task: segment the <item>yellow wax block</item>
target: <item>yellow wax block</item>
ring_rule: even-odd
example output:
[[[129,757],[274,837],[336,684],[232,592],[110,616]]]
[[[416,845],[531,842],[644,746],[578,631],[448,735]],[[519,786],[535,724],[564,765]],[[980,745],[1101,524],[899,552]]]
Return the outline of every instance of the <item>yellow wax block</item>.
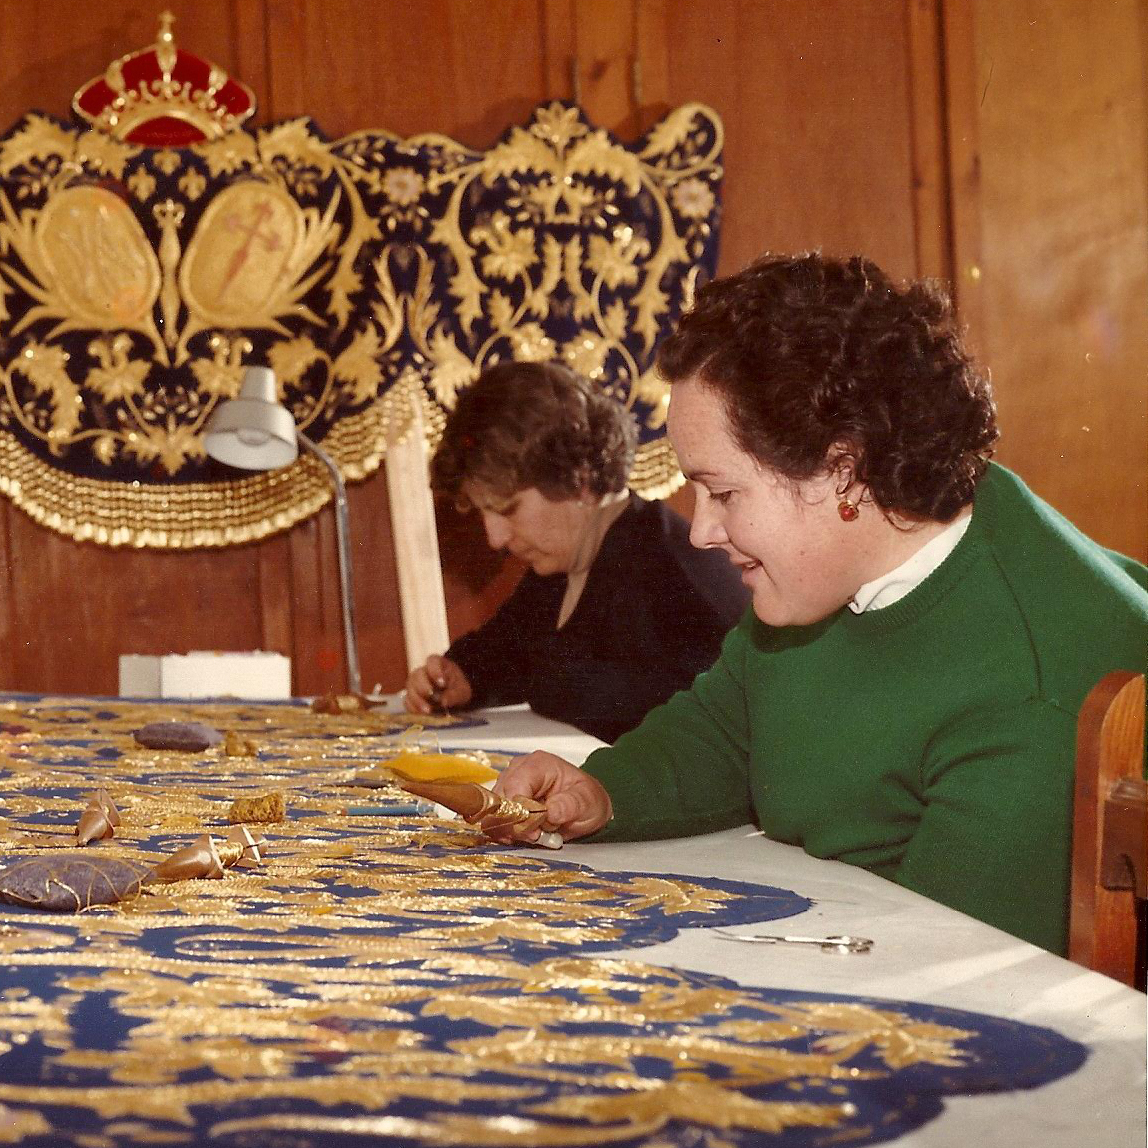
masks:
[[[473,758],[438,752],[418,752],[404,751],[387,760],[386,766],[401,777],[411,780],[465,782],[482,783],[493,779],[499,775],[495,769]]]

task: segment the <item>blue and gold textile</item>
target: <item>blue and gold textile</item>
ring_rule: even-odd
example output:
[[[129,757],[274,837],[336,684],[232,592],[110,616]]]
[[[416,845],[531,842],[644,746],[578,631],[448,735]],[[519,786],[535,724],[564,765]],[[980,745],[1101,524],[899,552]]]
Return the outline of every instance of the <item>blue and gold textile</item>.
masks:
[[[395,748],[395,727],[381,714],[317,715],[300,705],[146,703],[11,696],[0,703],[3,859],[50,854],[36,843],[71,830],[91,790],[105,788],[121,811],[115,837],[73,853],[153,862],[203,832],[223,834],[233,798],[278,789],[286,795],[287,821],[258,827],[267,840],[263,867],[150,888],[133,900],[72,915],[0,910],[0,1142],[47,1148],[165,1144],[269,1148],[338,1145],[588,1146],[606,1143],[736,1148],[880,1143],[935,1117],[946,1094],[1036,1086],[1075,1069],[1084,1050],[1054,1033],[975,1014],[906,1003],[742,987],[728,979],[602,955],[669,939],[681,928],[766,921],[800,912],[810,903],[794,892],[741,882],[636,872],[602,872],[497,846],[456,821],[345,812],[388,797],[337,785]],[[198,755],[144,750],[130,736],[135,727],[163,718],[206,721],[237,736]]]
[[[678,108],[631,145],[592,125],[576,106],[545,104],[484,152],[439,135],[399,136],[368,130],[332,142],[308,119],[293,120],[180,148],[146,146],[29,113],[0,140],[0,491],[46,526],[102,544],[185,548],[246,542],[285,528],[316,511],[330,496],[327,475],[307,456],[281,472],[237,478],[206,458],[201,432],[215,407],[238,392],[245,364],[269,364],[298,426],[327,450],[350,480],[371,474],[418,408],[432,446],[457,395],[483,368],[504,359],[560,360],[599,383],[636,415],[640,442],[631,485],[651,497],[670,492],[681,479],[664,431],[668,389],[653,371],[654,348],[716,265],[723,128],[713,111],[695,103]]]

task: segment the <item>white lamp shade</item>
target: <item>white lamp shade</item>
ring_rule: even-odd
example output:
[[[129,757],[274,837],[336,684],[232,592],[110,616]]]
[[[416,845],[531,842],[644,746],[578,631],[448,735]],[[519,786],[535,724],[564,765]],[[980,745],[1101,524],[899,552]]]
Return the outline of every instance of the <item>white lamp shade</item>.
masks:
[[[273,371],[265,367],[247,367],[239,398],[221,404],[210,417],[204,432],[204,448],[211,457],[229,465],[250,470],[269,470],[288,465],[298,457],[297,430],[291,413],[277,401],[276,381]]]

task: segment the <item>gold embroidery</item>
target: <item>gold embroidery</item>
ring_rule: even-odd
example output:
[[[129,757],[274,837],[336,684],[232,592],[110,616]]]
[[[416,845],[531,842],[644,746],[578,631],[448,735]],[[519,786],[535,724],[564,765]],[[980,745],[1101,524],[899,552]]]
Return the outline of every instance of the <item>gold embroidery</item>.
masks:
[[[238,130],[179,151],[142,147],[31,115],[0,144],[0,315],[17,306],[11,359],[0,361],[0,490],[49,529],[102,544],[181,548],[248,542],[282,530],[312,514],[330,498],[327,479],[307,457],[285,471],[224,483],[188,481],[204,459],[201,429],[217,403],[236,395],[244,362],[256,354],[277,370],[285,399],[303,430],[312,426],[351,481],[373,473],[418,406],[432,447],[461,388],[499,358],[558,358],[603,383],[640,418],[648,439],[639,448],[631,484],[648,497],[662,497],[683,481],[663,432],[668,390],[649,365],[654,339],[690,297],[716,222],[722,127],[711,110],[692,104],[670,113],[637,151],[588,124],[576,109],[552,103],[485,154],[436,135],[400,140],[386,132],[361,132],[332,144],[300,118],[250,135]],[[136,481],[100,481],[81,462],[88,451],[98,472],[141,473]],[[153,464],[176,482],[156,485]]]
[[[36,1082],[0,1074],[0,1098],[30,1135],[45,1132],[32,1114],[77,1108],[142,1143],[161,1143],[173,1126],[219,1136],[266,1132],[420,1137],[443,1145],[587,1145],[656,1137],[680,1121],[695,1128],[703,1145],[808,1126],[846,1137],[869,1135],[841,1087],[917,1065],[958,1066],[972,1032],[866,1004],[825,1000],[776,1002],[717,978],[584,954],[587,946],[622,946],[637,923],[714,918],[744,894],[684,878],[592,872],[484,844],[468,833],[462,853],[455,824],[428,818],[349,818],[334,812],[347,798],[333,787],[406,743],[379,735],[394,717],[370,711],[324,716],[296,706],[228,706],[227,728],[257,742],[258,757],[228,755],[223,744],[197,755],[137,748],[130,731],[159,716],[212,722],[219,707],[50,700],[0,703],[0,715],[37,752],[5,754],[15,781],[1,801],[11,831],[0,846],[9,857],[30,851],[27,838],[70,824],[94,784],[106,789],[121,814],[114,836],[93,846],[99,856],[151,863],[200,832],[222,833],[231,801],[274,785],[291,793],[289,821],[268,826],[262,868],[146,889],[137,900],[62,918],[0,909],[0,963],[13,987],[0,993],[0,1057],[35,1033],[53,1070]],[[105,1002],[115,1036],[87,1032],[94,1002]]]

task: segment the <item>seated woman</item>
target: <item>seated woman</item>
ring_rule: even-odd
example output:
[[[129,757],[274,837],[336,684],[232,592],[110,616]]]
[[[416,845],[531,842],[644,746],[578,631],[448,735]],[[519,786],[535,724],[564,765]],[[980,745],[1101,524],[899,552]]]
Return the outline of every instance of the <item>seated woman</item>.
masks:
[[[567,722],[608,742],[635,726],[650,709],[684,688],[716,659],[724,636],[749,600],[736,574],[720,554],[700,552],[690,547],[687,524],[662,503],[649,503],[625,490],[636,444],[632,419],[622,406],[563,366],[512,362],[492,367],[460,395],[432,464],[432,487],[480,511],[490,547],[508,551],[532,567],[492,619],[416,669],[407,681],[406,702],[409,711],[528,702],[537,713]]]
[[[511,767],[497,783],[504,795],[545,798],[546,812],[512,832],[532,841],[540,829],[605,840],[698,834],[757,821],[768,836],[869,870],[1057,953],[1065,951],[1076,717],[1087,691],[1110,669],[1143,669],[1148,627],[1148,569],[1089,540],[1006,469],[988,461],[997,433],[992,396],[960,345],[947,303],[923,285],[897,286],[869,261],[808,256],[764,259],[741,273],[709,284],[659,352],[660,370],[672,383],[668,433],[697,492],[692,542],[725,552],[752,591],[753,609],[727,639],[717,665],[612,747],[592,754],[582,772],[550,754],[534,753]]]

